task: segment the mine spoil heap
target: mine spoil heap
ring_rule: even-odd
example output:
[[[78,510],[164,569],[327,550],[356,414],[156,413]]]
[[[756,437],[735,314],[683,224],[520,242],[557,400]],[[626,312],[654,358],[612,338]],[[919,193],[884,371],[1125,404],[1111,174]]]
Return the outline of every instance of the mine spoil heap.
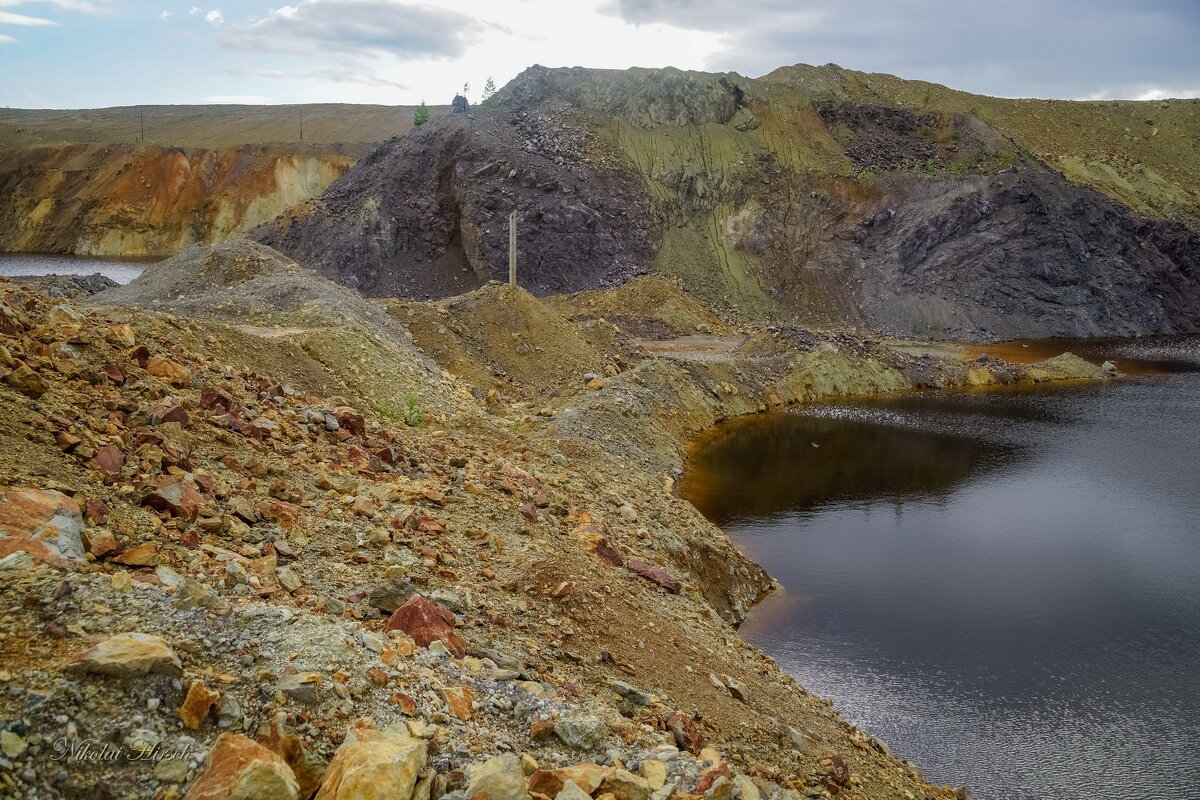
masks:
[[[224,798],[612,799],[793,800],[800,797],[952,798],[956,790],[935,786],[737,637],[736,626],[772,580],[673,491],[686,437],[722,418],[818,397],[912,388],[1104,377],[1106,370],[1067,355],[1027,367],[848,334],[731,325],[665,278],[647,278],[620,289],[538,299],[518,288],[494,285],[434,303],[367,300],[259,244],[246,241],[185,251],[132,283],[79,301],[0,280],[0,695],[0,787],[11,797]]]

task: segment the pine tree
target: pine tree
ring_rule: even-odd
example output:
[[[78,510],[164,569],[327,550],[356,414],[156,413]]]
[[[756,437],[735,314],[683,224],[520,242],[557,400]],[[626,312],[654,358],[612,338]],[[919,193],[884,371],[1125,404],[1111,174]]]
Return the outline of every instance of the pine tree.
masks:
[[[420,104],[416,109],[414,114],[413,123],[414,127],[422,125],[430,119],[430,112],[424,100]]]
[[[496,93],[497,89],[493,79],[490,75],[486,81],[482,91],[481,102],[485,102],[491,98]]]

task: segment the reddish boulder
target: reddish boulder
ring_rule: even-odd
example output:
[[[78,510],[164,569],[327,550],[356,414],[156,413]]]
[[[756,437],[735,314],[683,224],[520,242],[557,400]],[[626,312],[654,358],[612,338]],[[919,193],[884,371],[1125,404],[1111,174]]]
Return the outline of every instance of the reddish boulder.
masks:
[[[198,510],[204,499],[190,480],[180,482],[168,476],[161,475],[154,478],[154,488],[143,496],[143,504],[162,512],[178,516],[190,521],[196,518]]]
[[[407,634],[421,647],[426,647],[435,641],[440,641],[456,656],[461,657],[465,656],[465,642],[453,632],[455,618],[452,612],[435,604],[418,594],[414,594],[410,599],[390,616],[385,627],[386,631],[400,630]]]
[[[673,735],[678,745],[692,753],[697,754],[707,745],[707,741],[697,724],[689,716],[676,712],[672,712],[666,716],[665,722],[668,729]]]
[[[119,446],[110,444],[100,448],[95,456],[89,463],[91,467],[111,475],[115,475],[120,473],[125,463],[125,457]]]
[[[235,404],[232,395],[220,387],[210,385],[204,387],[201,394],[200,403],[200,408],[211,411],[215,415],[227,414],[235,408]]]

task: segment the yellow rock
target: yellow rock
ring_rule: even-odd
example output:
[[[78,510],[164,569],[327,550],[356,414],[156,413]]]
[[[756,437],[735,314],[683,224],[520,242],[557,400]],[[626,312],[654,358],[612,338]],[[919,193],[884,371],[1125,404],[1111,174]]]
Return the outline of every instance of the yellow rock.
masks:
[[[418,773],[426,762],[426,742],[395,732],[364,728],[351,731],[331,762],[315,800],[411,800]]]

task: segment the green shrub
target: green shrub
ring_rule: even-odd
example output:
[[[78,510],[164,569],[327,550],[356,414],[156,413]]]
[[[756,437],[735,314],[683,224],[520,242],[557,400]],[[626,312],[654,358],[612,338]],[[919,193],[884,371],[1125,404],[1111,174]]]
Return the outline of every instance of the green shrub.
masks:
[[[430,112],[425,102],[423,100],[415,110],[413,122],[414,127],[422,125],[430,120]]]

